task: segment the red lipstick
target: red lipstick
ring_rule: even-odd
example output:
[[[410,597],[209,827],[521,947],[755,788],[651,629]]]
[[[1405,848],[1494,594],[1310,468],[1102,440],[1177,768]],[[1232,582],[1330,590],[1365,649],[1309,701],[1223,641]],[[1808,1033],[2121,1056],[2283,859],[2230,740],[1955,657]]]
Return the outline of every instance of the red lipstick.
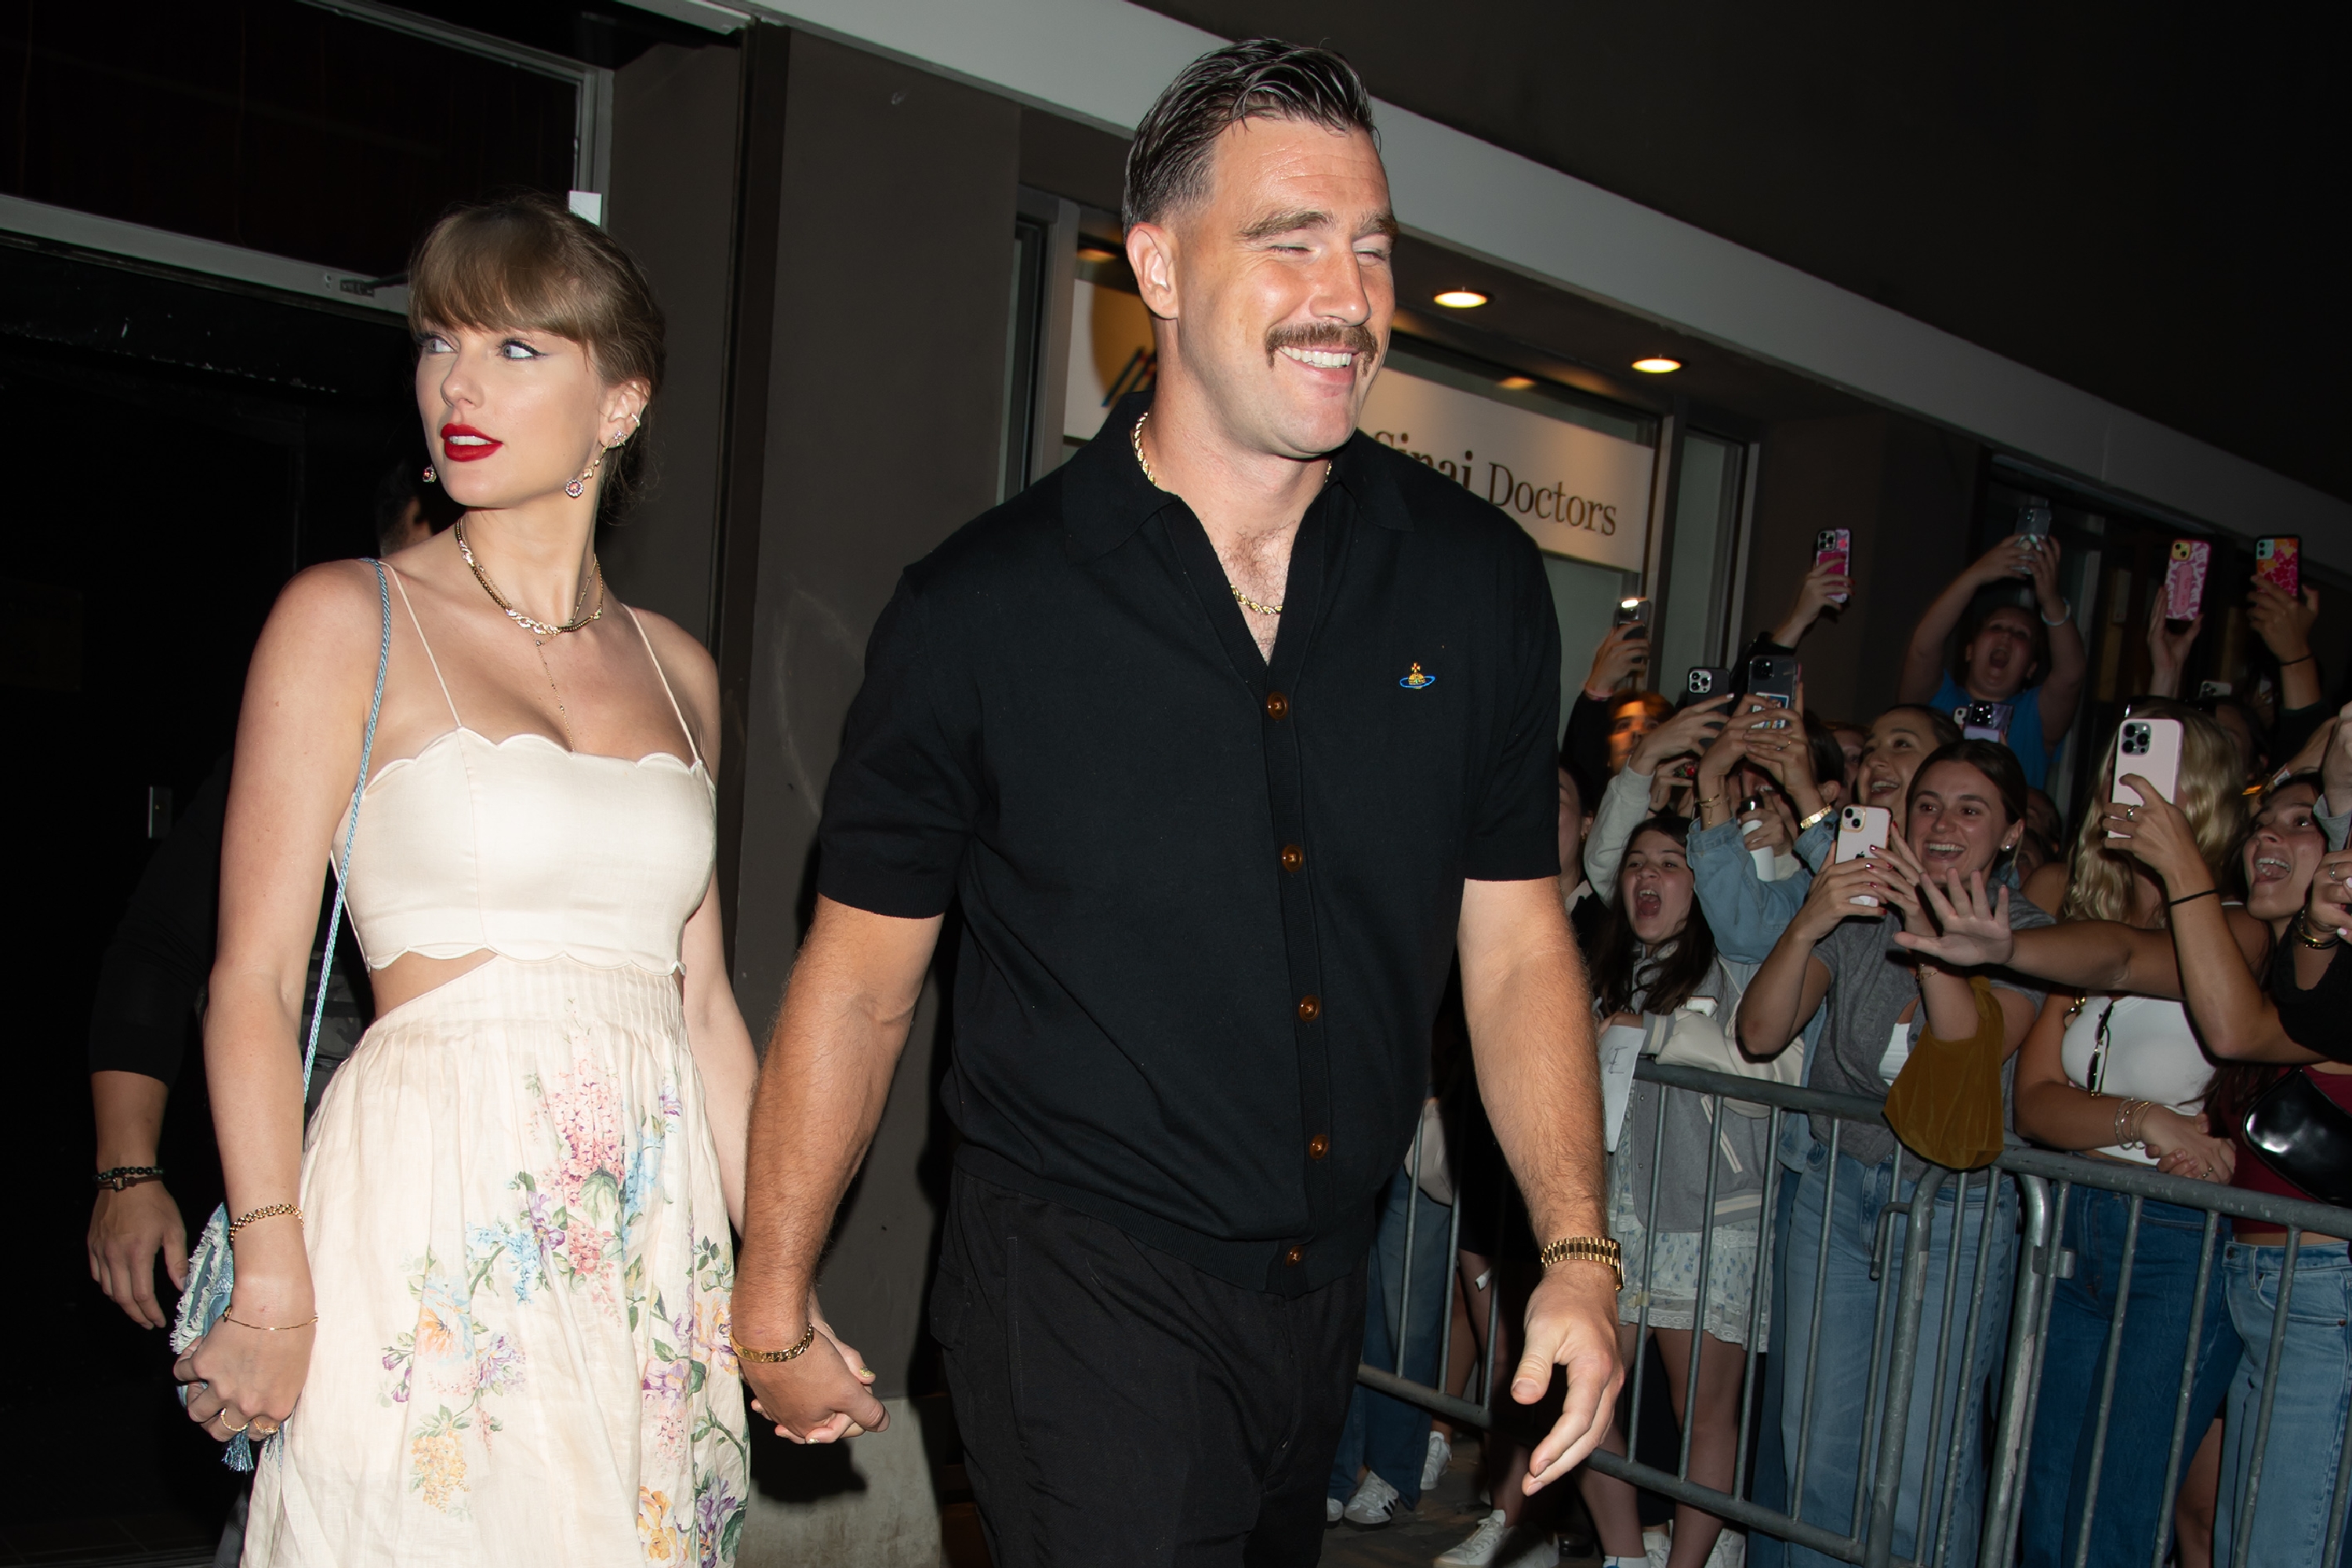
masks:
[[[457,462],[467,462],[488,458],[504,445],[468,425],[451,424],[443,426],[439,431],[446,460]]]

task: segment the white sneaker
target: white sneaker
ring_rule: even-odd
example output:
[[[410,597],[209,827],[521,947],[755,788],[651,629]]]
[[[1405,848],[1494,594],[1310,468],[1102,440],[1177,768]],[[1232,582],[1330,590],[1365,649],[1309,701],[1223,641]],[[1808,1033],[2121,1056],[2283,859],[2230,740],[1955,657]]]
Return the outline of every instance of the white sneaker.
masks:
[[[1654,1527],[1644,1529],[1644,1544],[1649,1568],[1664,1568],[1671,1554],[1671,1535],[1669,1531]]]
[[[1557,1568],[1561,1559],[1557,1538],[1547,1532],[1523,1530],[1516,1533],[1496,1563],[1496,1568]]]
[[[1508,1530],[1501,1509],[1496,1509],[1484,1519],[1469,1537],[1435,1559],[1436,1568],[1492,1568]]]
[[[1744,1535],[1727,1527],[1719,1535],[1706,1564],[1706,1568],[1744,1568],[1748,1541]]]
[[[1340,1499],[1327,1497],[1327,1528],[1335,1526],[1341,1521],[1345,1505]]]
[[[1421,1489],[1424,1494],[1434,1489],[1451,1460],[1451,1443],[1444,1434],[1433,1431],[1428,1438],[1428,1447],[1421,1479]]]
[[[1401,1496],[1397,1489],[1376,1472],[1368,1470],[1363,1479],[1343,1510],[1343,1517],[1348,1522],[1361,1527],[1373,1528],[1388,1525],[1401,1510]]]

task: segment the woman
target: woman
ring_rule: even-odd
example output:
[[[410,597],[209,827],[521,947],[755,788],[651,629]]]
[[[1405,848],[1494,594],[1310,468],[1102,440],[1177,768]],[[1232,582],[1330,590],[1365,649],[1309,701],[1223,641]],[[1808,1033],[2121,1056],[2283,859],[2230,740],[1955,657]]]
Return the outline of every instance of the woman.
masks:
[[[1623,1249],[1625,1285],[1619,1294],[1620,1347],[1629,1370],[1641,1353],[1641,1323],[1657,1337],[1676,1416],[1689,1433],[1689,1479],[1728,1493],[1733,1486],[1741,1392],[1755,1289],[1764,1172],[1770,1154],[1769,1121],[1694,1092],[1636,1080],[1609,1167],[1610,1226]],[[1738,1004],[1742,981],[1753,969],[1723,962],[1696,903],[1684,847],[1688,823],[1660,816],[1637,829],[1623,857],[1614,910],[1592,972],[1596,1015],[1605,1026],[1642,1029],[1654,1053],[1680,1029],[1720,1031]],[[1633,1488],[1586,1468],[1579,1481],[1611,1568],[1647,1563]],[[1676,1506],[1670,1564],[1700,1568],[1714,1551],[1723,1521],[1693,1506]],[[1711,1161],[1716,1225],[1703,1243]],[[1696,1387],[1689,1385],[1693,1334],[1703,1336]],[[1624,1455],[1623,1435],[1612,1431],[1603,1447]]]
[[[2314,814],[2318,781],[2305,773],[2270,789],[2236,859],[2247,890],[2243,910],[2226,907],[2190,816],[2147,787],[2140,806],[2110,808],[2089,826],[2158,876],[2169,931],[2088,919],[2013,934],[1983,889],[1923,889],[1943,926],[1941,936],[1898,936],[1901,944],[1946,963],[1998,964],[2076,990],[2181,999],[2205,1053],[2221,1063],[2204,1092],[2204,1125],[2233,1141],[2224,1178],[2233,1186],[2294,1196],[2245,1147],[2237,1133],[2247,1102],[2277,1074],[2252,1063],[2311,1061],[2314,1054],[2293,1040],[2259,979],[2269,950],[2285,940],[2311,891],[2326,845]],[[2203,1436],[2181,1478],[2175,1512],[2179,1561],[2187,1568],[2213,1562],[2216,1536],[2215,1491],[2222,1463],[2224,1423],[2201,1417],[2188,1431]],[[2210,1180],[2213,1150],[2163,1116],[2134,1111],[2160,1171]],[[2162,1484],[2162,1458],[2137,1460],[2155,1476],[2126,1473],[2114,1457],[2149,1438],[2145,1432],[2122,1432],[2119,1415],[2102,1471],[2097,1542],[2105,1534],[2111,1486],[2128,1498]],[[2234,1300],[2215,1356],[2232,1411],[2250,1384],[2259,1393],[2260,1368],[2228,1348],[2244,1323],[2252,1323],[2258,1346],[2267,1346],[2269,1315],[2241,1319]],[[2168,1451],[2186,1315],[2169,1356],[2126,1363],[2156,1386],[2162,1454]],[[2219,1289],[2229,1291],[2240,1246],[2282,1247],[2284,1237],[2274,1229],[2236,1223],[2237,1242],[2217,1261]],[[2148,1393],[2137,1375],[2117,1384],[2121,1409]],[[2201,1374],[2191,1405],[2210,1412],[2212,1384]],[[2053,1378],[2071,1374],[2045,1357],[2045,1402]],[[2065,1519],[2079,1511],[2079,1493],[2070,1473]],[[2164,1239],[2144,1227],[2142,1256]],[[2266,1485],[2265,1522],[2280,1505]],[[2253,1561],[2296,1560],[2294,1552],[2273,1559],[2258,1551]],[[2104,1356],[2104,1323],[2095,1355]],[[2246,1423],[2231,1429],[2233,1447]]]
[[[1925,702],[1948,717],[1971,702],[2000,703],[2010,710],[2002,742],[2014,751],[2030,787],[2040,789],[2074,720],[2086,667],[2086,650],[2058,584],[2059,545],[2053,537],[2020,535],[2007,537],[1954,579],[1921,616],[1906,648],[1899,693],[1904,702]],[[1984,592],[2016,578],[2031,583],[2030,605]],[[1955,643],[1955,661],[1946,668],[1947,639]]]
[[[1991,742],[1960,741],[1926,757],[1912,778],[1899,836],[1891,834],[1886,856],[1834,863],[1814,878],[1805,901],[1750,983],[1738,1016],[1739,1045],[1752,1057],[1769,1058],[1787,1047],[1825,999],[1829,1014],[1808,1062],[1811,1088],[1882,1097],[1924,1029],[1946,1040],[1969,1040],[1979,1029],[1974,995],[1966,974],[1890,950],[1885,910],[1920,876],[1977,878],[1996,872],[2023,830],[2026,785],[2012,753]],[[1922,1163],[1901,1152],[1889,1131],[1815,1116],[1806,1168],[1799,1181],[1785,1280],[1790,1365],[1781,1412],[1785,1452],[1805,1459],[1790,1484],[1797,1517],[1841,1532],[1852,1527],[1857,1486],[1868,1484],[1863,1402],[1873,1379],[1879,1215],[1889,1204],[1909,1203]],[[2005,1182],[1979,1176],[1947,1179],[1936,1192],[1920,1345],[1949,1344],[1948,1356],[1921,1355],[1910,1400],[1894,1542],[1897,1556],[1919,1557],[1948,1526],[1950,1562],[1975,1560],[1982,1480],[1974,1458],[1986,1381],[1999,1363],[2011,1287],[2014,1196]],[[2040,1006],[2039,993],[1995,978],[2005,1059],[2021,1042]],[[1947,1299],[1977,1321],[1974,1363],[1964,1385],[1960,1324],[1943,1321]],[[2010,914],[2017,926],[2048,923],[2049,917],[2020,900]],[[1806,1366],[1820,1279],[1819,1365]],[[1946,1495],[1945,1459],[1956,1448],[1963,1456],[1955,1489]],[[1789,1562],[1825,1564],[1822,1555],[1792,1544]],[[1979,1237],[1992,1226],[1987,1267],[1979,1277]],[[1900,1225],[1889,1226],[1890,1245],[1902,1246]],[[1940,1506],[1923,1519],[1931,1490]],[[1914,902],[1905,921],[1923,921]]]
[[[603,231],[536,195],[454,213],[425,237],[410,267],[416,394],[437,478],[467,510],[458,525],[390,561],[391,662],[346,885],[380,1016],[330,1088],[303,1149],[298,1021],[321,863],[340,843],[376,671],[379,579],[363,563],[315,567],[288,585],[266,626],[249,673],[229,802],[205,1050],[237,1257],[228,1314],[181,1360],[191,1415],[212,1436],[279,1434],[259,1460],[244,1560],[253,1564],[730,1563],[746,1496],[745,1417],[727,1316],[754,1055],[727,982],[715,883],[711,749],[719,731],[712,662],[681,629],[611,600],[592,546],[597,509],[630,457],[662,375],[661,316],[641,271]]]
[[[2176,1415],[2177,1380],[2196,1302],[2204,1216],[2199,1210],[2150,1200],[2141,1205],[2137,1255],[2123,1299],[2124,1340],[2095,1495],[2091,1489],[2092,1434],[2099,1425],[2105,1356],[2133,1200],[2118,1193],[2077,1184],[2065,1200],[2063,1244],[2075,1253],[2076,1269],[2053,1287],[2020,1534],[2024,1563],[2036,1568],[2074,1563],[2085,1500],[2095,1495],[2089,1562],[2138,1566],[2151,1560],[2166,1521],[2167,1463]],[[2180,1001],[2125,992],[2082,992],[2069,1007],[2046,1007],[2021,1050],[2016,1088],[2017,1129],[2041,1144],[2126,1165],[2174,1168],[2197,1179],[2227,1183],[2236,1157],[2227,1136],[2202,1113],[2212,1070]],[[2226,880],[2240,835],[2239,767],[2232,740],[2209,718],[2171,702],[2141,700],[2132,714],[2178,719],[2184,733],[2176,801],[2189,836],[2179,873],[2215,887]],[[2103,818],[2088,815],[2075,843],[2060,921],[2108,921],[2158,932],[2169,927],[2166,886],[2144,863],[2110,846]],[[2215,1272],[2209,1279],[2188,1426],[2192,1447],[2214,1418],[2238,1354]],[[2231,935],[2254,965],[2267,953],[2268,932],[2232,899]],[[2112,750],[2094,799],[2113,799]]]

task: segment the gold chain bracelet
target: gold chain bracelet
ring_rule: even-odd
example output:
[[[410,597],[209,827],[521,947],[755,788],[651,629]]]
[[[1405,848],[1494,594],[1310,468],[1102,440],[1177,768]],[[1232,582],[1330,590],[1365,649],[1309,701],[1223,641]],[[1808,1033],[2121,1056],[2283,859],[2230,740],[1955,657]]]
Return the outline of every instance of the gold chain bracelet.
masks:
[[[240,1231],[249,1226],[269,1218],[289,1215],[296,1218],[299,1224],[303,1221],[302,1212],[297,1205],[285,1203],[268,1205],[253,1210],[233,1220],[227,1228],[226,1237],[233,1243]]]
[[[792,1347],[780,1351],[762,1351],[744,1347],[734,1336],[730,1328],[729,1335],[730,1342],[739,1359],[758,1363],[778,1363],[791,1361],[804,1353],[812,1345],[816,1333],[816,1326],[814,1321],[799,1340]]]
[[[1612,1237],[1584,1236],[1557,1239],[1541,1248],[1538,1260],[1546,1269],[1563,1261],[1573,1260],[1603,1264],[1613,1271],[1619,1290],[1623,1289],[1623,1272],[1621,1245]]]

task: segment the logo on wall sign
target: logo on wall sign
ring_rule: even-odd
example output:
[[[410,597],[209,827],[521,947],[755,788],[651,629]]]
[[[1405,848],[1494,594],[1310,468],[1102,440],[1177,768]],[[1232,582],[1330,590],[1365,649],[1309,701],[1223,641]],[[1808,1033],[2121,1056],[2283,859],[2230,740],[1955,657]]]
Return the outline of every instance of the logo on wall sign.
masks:
[[[1409,674],[1400,679],[1399,683],[1403,689],[1418,690],[1435,684],[1435,677],[1426,673],[1416,661],[1412,666]]]

